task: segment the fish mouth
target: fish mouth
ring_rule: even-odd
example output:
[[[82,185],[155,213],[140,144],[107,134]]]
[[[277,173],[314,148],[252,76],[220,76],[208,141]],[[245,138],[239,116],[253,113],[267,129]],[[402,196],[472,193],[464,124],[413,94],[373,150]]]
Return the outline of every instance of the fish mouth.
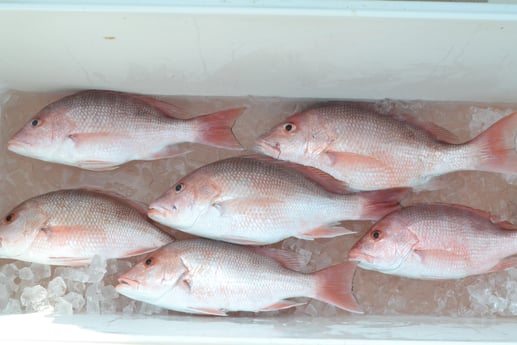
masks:
[[[139,283],[137,280],[133,280],[129,278],[125,277],[120,277],[118,280],[119,283],[116,287],[117,291],[118,289],[131,288],[138,288],[140,284]]]
[[[272,144],[267,141],[264,138],[260,137],[255,141],[255,145],[254,150],[267,155],[275,158],[278,159],[281,153],[281,151],[278,143],[274,144]]]
[[[29,144],[21,140],[12,138],[8,141],[7,146],[8,150],[16,153],[21,151],[29,146]]]
[[[374,259],[374,257],[370,255],[364,253],[357,249],[352,248],[349,252],[348,256],[348,260],[360,263],[365,262],[372,262]]]
[[[162,207],[151,205],[150,205],[148,210],[147,213],[148,217],[155,220],[160,220],[166,218],[169,212],[164,208]]]

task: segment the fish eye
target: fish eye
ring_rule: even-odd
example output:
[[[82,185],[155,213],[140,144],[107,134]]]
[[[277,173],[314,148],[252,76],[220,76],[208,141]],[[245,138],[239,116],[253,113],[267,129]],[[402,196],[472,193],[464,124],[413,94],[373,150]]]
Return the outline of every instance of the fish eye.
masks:
[[[381,239],[382,235],[382,231],[380,230],[375,230],[371,232],[370,235],[371,238],[376,241],[380,239]]]
[[[175,191],[178,192],[182,191],[184,189],[184,185],[181,183],[177,184],[175,187]]]
[[[36,119],[32,120],[31,124],[33,127],[37,127],[40,123],[40,120]]]
[[[13,213],[11,213],[7,215],[4,219],[4,224],[8,224],[15,220],[16,219],[16,215]]]
[[[152,258],[149,258],[145,260],[145,266],[150,266],[152,263],[153,262]]]
[[[292,123],[285,123],[283,127],[285,131],[289,132],[294,130],[295,128],[296,130],[296,126]]]

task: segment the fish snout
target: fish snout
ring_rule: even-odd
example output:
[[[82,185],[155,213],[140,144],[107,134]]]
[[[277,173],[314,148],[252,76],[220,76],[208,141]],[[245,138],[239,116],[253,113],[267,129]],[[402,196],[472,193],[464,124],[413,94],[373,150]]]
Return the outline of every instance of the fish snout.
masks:
[[[119,283],[116,288],[118,289],[122,288],[127,288],[127,287],[136,289],[140,285],[138,281],[122,276],[118,278],[118,281]]]
[[[371,256],[364,253],[358,247],[354,247],[349,251],[348,255],[348,259],[349,261],[360,262],[367,262],[371,260],[372,258]]]
[[[278,142],[273,144],[268,141],[263,137],[259,137],[259,138],[255,140],[255,143],[254,150],[261,153],[274,157],[278,159],[281,153],[280,146]]]
[[[8,141],[7,146],[8,150],[12,152],[16,152],[28,145],[27,144],[20,140],[16,138],[12,138]]]
[[[157,205],[151,204],[149,207],[147,214],[151,219],[157,220],[166,218],[167,216],[170,212],[170,210],[164,207]],[[172,209],[176,209],[176,208],[173,204]]]

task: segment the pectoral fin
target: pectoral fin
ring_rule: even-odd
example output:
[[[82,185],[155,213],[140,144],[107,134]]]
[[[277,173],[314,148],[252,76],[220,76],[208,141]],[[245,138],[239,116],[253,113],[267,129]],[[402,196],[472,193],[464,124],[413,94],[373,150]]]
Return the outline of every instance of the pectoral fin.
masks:
[[[386,163],[372,157],[354,153],[348,152],[340,152],[328,151],[324,154],[327,156],[329,163],[333,166],[346,166],[350,169],[354,169],[363,171],[368,172],[376,171],[381,172],[385,172],[387,168]]]
[[[91,262],[91,258],[69,257],[49,257],[48,259],[51,261],[51,265],[73,266],[85,266],[89,264]]]

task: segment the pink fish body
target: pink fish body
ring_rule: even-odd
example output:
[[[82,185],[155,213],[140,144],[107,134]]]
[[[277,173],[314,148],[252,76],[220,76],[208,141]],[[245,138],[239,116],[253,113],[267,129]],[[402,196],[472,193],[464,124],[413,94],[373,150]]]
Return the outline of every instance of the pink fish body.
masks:
[[[358,266],[362,268],[405,277],[423,279],[454,279],[497,271],[517,266],[517,260],[508,258],[517,253],[517,227],[506,222],[494,223],[488,213],[463,206],[442,204],[419,204],[391,213],[376,223],[352,248],[349,253],[349,260],[358,261]]]
[[[121,258],[135,256],[153,251],[173,241],[169,235],[161,231],[148,220],[142,210],[136,209],[137,205],[118,197],[94,191],[77,189],[56,191],[31,198],[13,209],[0,222],[0,257],[45,264],[78,266],[88,264],[95,255],[107,258]]]
[[[402,120],[392,116],[379,114],[363,105],[352,103],[324,105],[293,115],[257,140],[257,150],[267,155],[280,159],[318,168],[344,183],[349,188],[357,190],[373,190],[405,186],[412,187],[426,182],[432,177],[459,170],[478,170],[511,173],[517,173],[517,113],[510,114],[496,123],[486,131],[467,143],[461,144],[451,144],[453,135],[435,125],[428,123],[419,123],[413,119]]]
[[[220,242],[201,239],[174,242],[151,254],[118,279],[120,283],[116,288],[118,292],[128,297],[165,308],[188,313],[215,315],[223,315],[232,311],[249,311],[253,312],[278,310],[296,306],[301,304],[286,299],[301,296],[315,298],[353,312],[361,312],[351,291],[351,286],[356,264],[348,262],[309,274],[303,274],[284,267],[295,264],[297,259],[290,256],[292,253],[274,249],[246,247]]]
[[[127,162],[135,160],[151,160],[174,156],[184,152],[176,145],[185,142],[200,143],[230,149],[243,149],[232,134],[231,127],[244,108],[233,109],[185,120],[174,118],[173,115],[178,112],[173,105],[143,96],[110,91],[84,91],[63,98],[45,107],[18,132],[8,143],[9,150],[22,155],[46,161],[69,165],[91,170],[111,170]]]
[[[290,236],[307,239],[322,237],[333,237],[350,233],[350,231],[336,225],[338,221],[351,219],[375,220],[400,207],[398,203],[405,190],[392,190],[342,195],[330,193],[304,174],[312,174],[311,169],[302,168],[304,172],[286,167],[284,163],[267,158],[236,157],[219,161],[203,166],[181,179],[167,192],[149,205],[148,215],[154,220],[168,226],[199,236],[233,243],[258,245],[278,242]],[[313,178],[326,179],[320,175]]]

